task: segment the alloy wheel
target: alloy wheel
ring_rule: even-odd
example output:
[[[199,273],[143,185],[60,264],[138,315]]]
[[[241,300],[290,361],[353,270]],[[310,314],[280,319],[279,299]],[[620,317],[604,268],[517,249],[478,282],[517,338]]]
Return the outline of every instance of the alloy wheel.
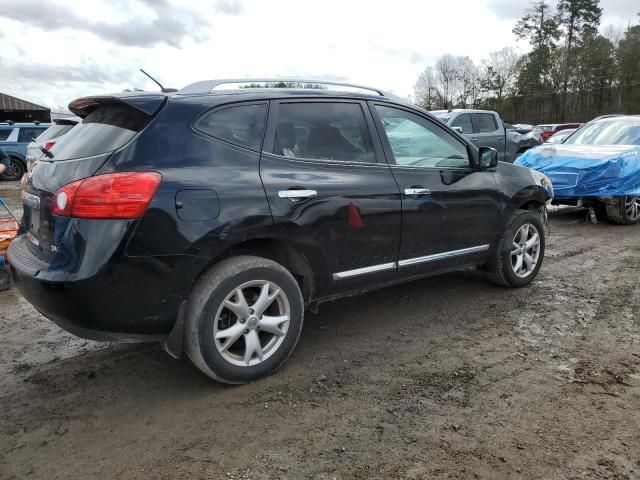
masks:
[[[539,259],[540,253],[540,234],[536,226],[530,223],[526,223],[518,229],[512,240],[511,259],[511,264],[514,274],[521,278],[525,278],[532,274],[535,269]]]
[[[624,200],[625,202],[625,211],[630,220],[636,221],[640,216],[640,197],[636,196],[626,196]]]
[[[273,355],[284,341],[288,328],[291,314],[289,301],[282,289],[272,282],[264,280],[257,280],[242,284],[229,293],[217,311],[214,326],[213,337],[215,346],[220,355],[231,364],[244,367],[257,365]]]

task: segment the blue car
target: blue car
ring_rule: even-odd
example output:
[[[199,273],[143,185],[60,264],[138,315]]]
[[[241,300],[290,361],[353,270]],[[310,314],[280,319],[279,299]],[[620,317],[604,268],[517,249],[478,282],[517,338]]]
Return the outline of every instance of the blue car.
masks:
[[[554,194],[554,203],[595,207],[597,211],[606,213],[607,218],[614,223],[628,225],[640,222],[640,115],[611,115],[597,118],[578,130],[559,144],[544,144],[523,154],[515,163],[519,165],[534,169],[546,175],[553,182]]]
[[[27,169],[27,163],[26,156],[28,144],[42,133],[49,128],[51,124],[38,122],[34,123],[19,123],[10,122],[6,123],[0,123],[0,146],[10,159],[10,165],[0,176],[0,180],[20,180]]]

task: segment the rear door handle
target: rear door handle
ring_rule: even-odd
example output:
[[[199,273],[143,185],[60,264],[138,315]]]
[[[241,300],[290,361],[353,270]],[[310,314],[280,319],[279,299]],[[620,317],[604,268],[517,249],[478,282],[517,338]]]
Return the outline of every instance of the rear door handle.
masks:
[[[413,187],[415,188],[408,188],[404,189],[405,195],[410,196],[429,195],[431,192],[429,189],[425,188],[417,188]]]
[[[293,189],[283,190],[278,191],[278,198],[285,198],[294,201],[303,199],[312,198],[317,196],[317,191],[313,190]]]
[[[468,138],[472,141],[477,141],[478,139],[478,137],[474,137],[472,136]]]

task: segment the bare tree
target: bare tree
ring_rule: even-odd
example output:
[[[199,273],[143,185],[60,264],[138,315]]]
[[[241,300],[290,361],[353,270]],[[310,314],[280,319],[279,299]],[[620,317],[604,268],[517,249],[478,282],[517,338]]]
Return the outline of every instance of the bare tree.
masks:
[[[468,106],[476,106],[480,95],[480,69],[474,63],[470,57],[461,57],[456,58],[457,69],[458,91],[457,103],[459,107],[464,108]]]
[[[511,93],[515,87],[515,81],[518,73],[519,57],[515,49],[511,47],[507,47],[490,53],[488,58],[482,62],[485,69],[482,82],[483,89],[493,95],[500,102],[506,93]]]
[[[457,95],[458,85],[458,63],[455,57],[450,54],[445,54],[438,59],[435,66],[436,70],[436,80],[442,98],[443,108],[452,108]]]
[[[436,81],[436,74],[435,70],[432,66],[428,66],[419,76],[414,86],[414,102],[418,105],[428,110],[433,110],[442,106],[440,100],[440,95],[437,88]]]

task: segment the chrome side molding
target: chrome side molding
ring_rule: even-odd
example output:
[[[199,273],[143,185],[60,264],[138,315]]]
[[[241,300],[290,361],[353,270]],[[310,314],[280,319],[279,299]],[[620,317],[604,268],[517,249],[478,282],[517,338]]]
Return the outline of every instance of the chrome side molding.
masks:
[[[362,275],[384,271],[393,270],[396,268],[396,262],[391,262],[357,269],[336,273],[333,274],[333,280],[341,280],[350,278]]]
[[[487,244],[435,254],[401,260],[397,262],[391,262],[342,272],[334,273],[333,280],[343,280],[358,276],[385,271],[393,270],[399,267],[405,267],[423,263],[442,260],[470,254],[483,252],[489,250],[491,244]]]
[[[486,244],[484,245],[477,246],[451,251],[407,259],[398,261],[398,266],[403,267],[423,263],[441,260],[464,255],[486,251],[490,248],[490,244]]]

